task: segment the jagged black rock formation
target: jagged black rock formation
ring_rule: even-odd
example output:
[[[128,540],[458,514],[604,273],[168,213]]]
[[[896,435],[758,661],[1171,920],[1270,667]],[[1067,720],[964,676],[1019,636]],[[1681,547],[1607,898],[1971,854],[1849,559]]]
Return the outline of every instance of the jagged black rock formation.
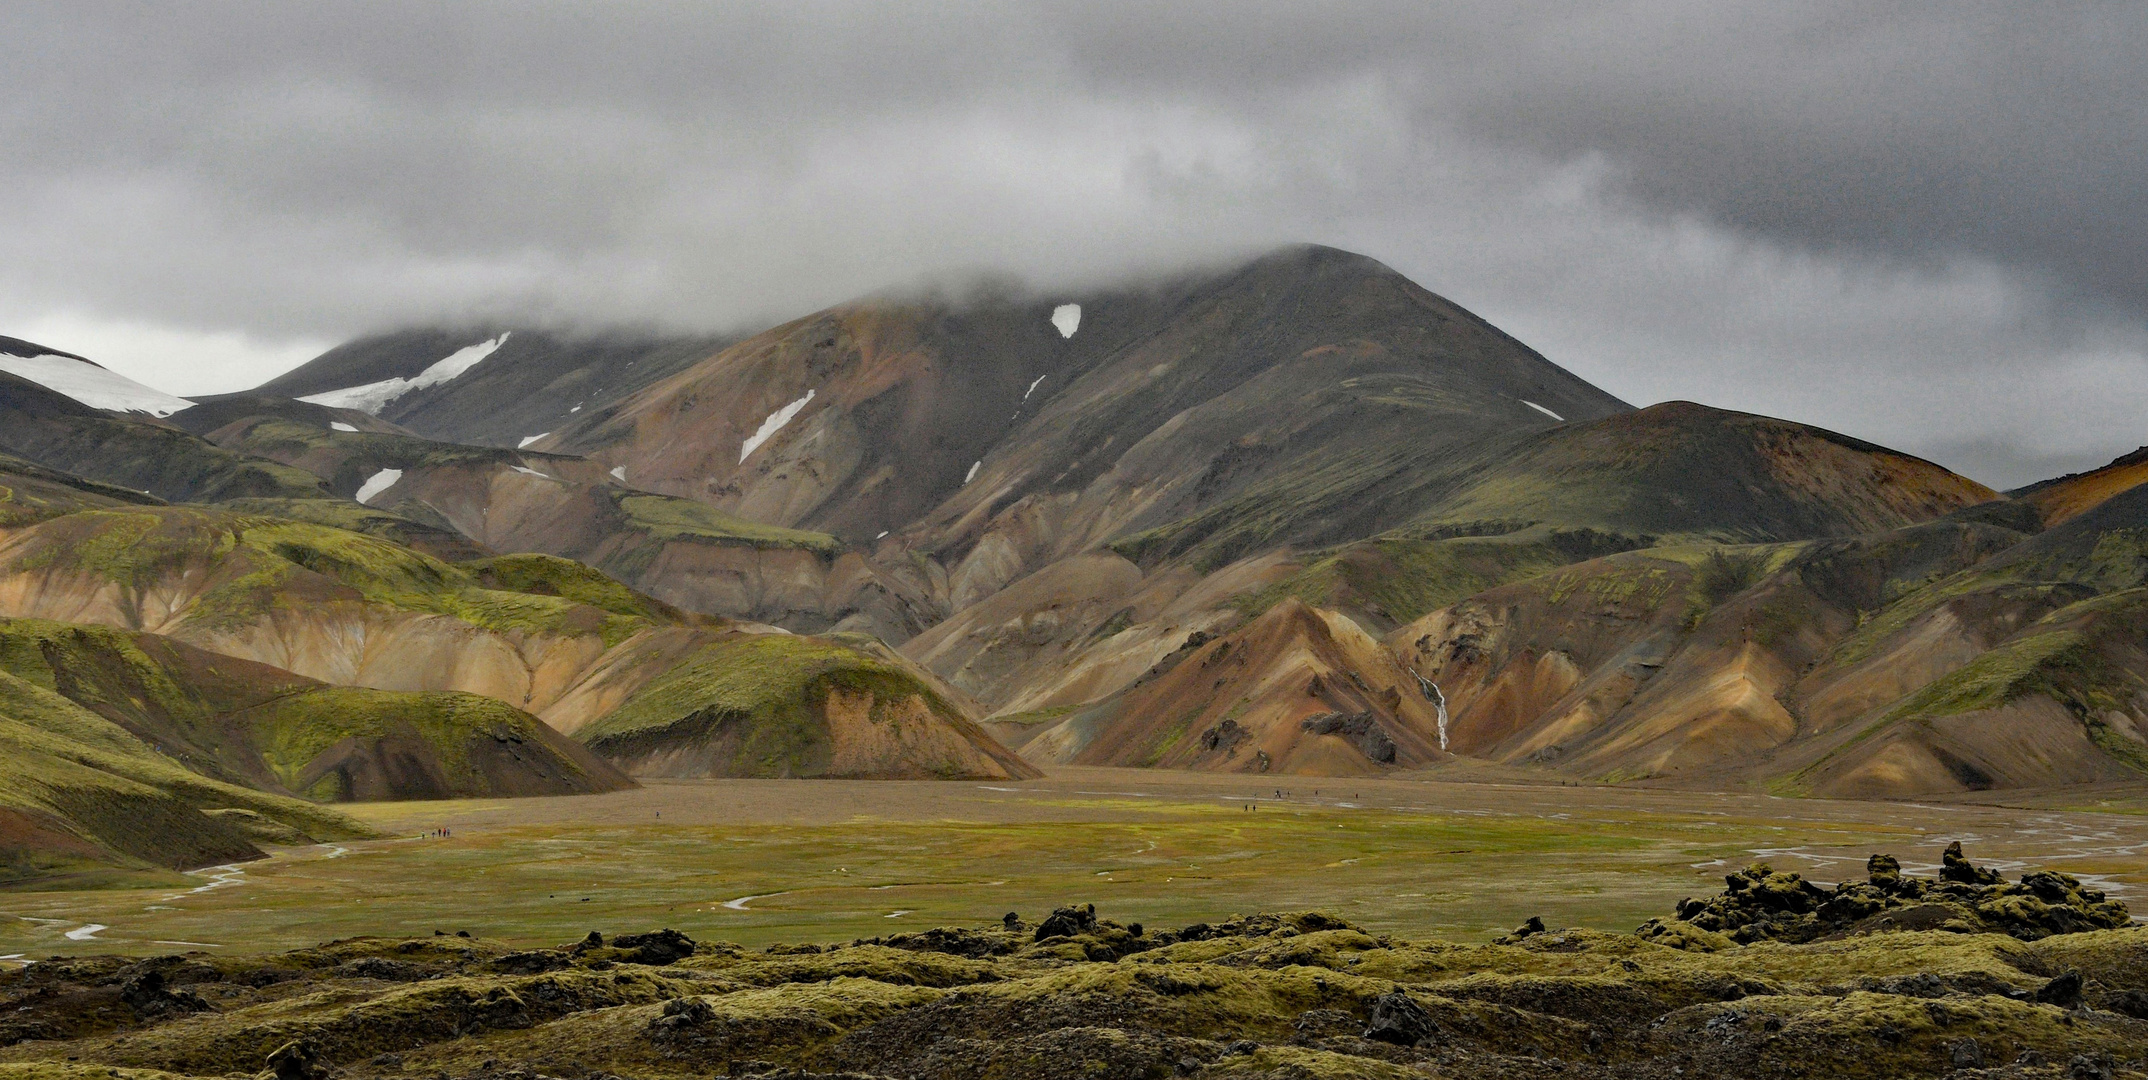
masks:
[[[1722,935],[1739,944],[1768,940],[1802,943],[1842,934],[1902,929],[1934,929],[1965,933],[1995,932],[2031,942],[2052,935],[2124,927],[2132,920],[2126,905],[2058,871],[2030,871],[2017,883],[2007,883],[1997,871],[1970,863],[1957,841],[1945,849],[1939,878],[1924,879],[1903,873],[1896,858],[1876,853],[1868,861],[1866,882],[1844,881],[1828,891],[1794,872],[1778,872],[1760,862],[1726,876],[1726,891],[1712,898],[1681,900],[1672,919],[1652,919],[1637,930],[1639,936],[1668,942],[1685,940],[1680,925]]]

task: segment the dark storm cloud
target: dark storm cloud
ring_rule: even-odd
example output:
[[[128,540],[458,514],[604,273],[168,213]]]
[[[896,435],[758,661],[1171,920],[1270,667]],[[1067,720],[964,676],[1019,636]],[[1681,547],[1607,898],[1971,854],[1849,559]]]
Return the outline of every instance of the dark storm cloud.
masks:
[[[2147,393],[2101,385],[2143,380],[2147,311],[2148,19],[2137,5],[1369,4],[1023,4],[18,4],[0,11],[0,186],[0,316],[19,325],[46,315],[313,340],[405,320],[493,312],[724,327],[785,316],[889,284],[1003,269],[1045,288],[1226,257],[1278,242],[1315,239],[1367,251],[1489,315],[1579,372],[1636,401],[1680,395],[1830,424],[2008,483],[2134,446]]]

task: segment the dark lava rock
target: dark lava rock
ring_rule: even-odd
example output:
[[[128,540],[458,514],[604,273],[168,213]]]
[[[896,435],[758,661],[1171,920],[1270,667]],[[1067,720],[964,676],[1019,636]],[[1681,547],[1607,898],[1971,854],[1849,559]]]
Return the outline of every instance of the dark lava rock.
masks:
[[[150,970],[126,978],[120,986],[119,999],[132,1009],[139,1019],[150,1020],[210,1010],[212,1006],[191,991],[170,989],[162,971]]]
[[[647,1033],[653,1039],[664,1041],[674,1040],[690,1030],[712,1024],[716,1018],[715,1010],[705,999],[696,997],[674,999],[666,1002],[661,1015],[649,1023]]]
[[[1239,725],[1235,720],[1226,718],[1219,723],[1205,730],[1200,737],[1201,745],[1205,751],[1224,750],[1227,754],[1252,735],[1249,730]]]
[[[1510,945],[1517,944],[1531,936],[1546,932],[1546,925],[1540,916],[1532,916],[1512,932],[1494,940],[1494,944]]]
[[[1994,885],[2002,882],[2003,878],[1994,870],[1974,866],[1965,856],[1960,841],[1954,841],[1943,852],[1943,864],[1939,876],[1941,881],[1978,885]]]
[[[674,929],[669,928],[643,934],[625,935],[615,938],[612,943],[613,948],[629,953],[618,958],[622,961],[656,966],[668,965],[692,956],[696,949],[696,943],[688,936]]]
[[[1927,880],[1903,873],[1894,857],[1874,854],[1868,861],[1866,882],[1844,881],[1828,891],[1794,873],[1782,873],[1758,863],[1726,876],[1726,891],[1711,898],[1681,900],[1672,919],[1651,919],[1635,932],[1646,938],[1678,938],[1673,921],[1725,935],[1741,945],[1766,940],[1801,943],[1844,934],[1900,930],[1938,930],[2004,933],[2026,941],[2058,934],[2125,927],[2132,920],[2125,905],[2057,871],[2032,871],[2017,883],[2008,883],[1994,870],[1973,865],[1955,842],[1945,850],[1940,877]]]
[[[2036,1003],[2054,1005],[2065,1008],[2075,1007],[2081,1003],[2084,980],[2079,971],[2070,971],[2051,980],[2036,991],[2035,998]]]
[[[546,949],[509,953],[495,959],[491,965],[493,970],[508,974],[539,974],[572,966],[572,957],[567,953],[559,950]]]
[[[1310,734],[1338,735],[1348,740],[1369,760],[1384,763],[1392,763],[1396,758],[1398,747],[1370,711],[1351,714],[1330,712],[1308,718],[1302,722],[1302,729]]]
[[[1051,937],[1070,937],[1093,931],[1096,927],[1095,904],[1089,904],[1078,907],[1061,907],[1039,924],[1033,940],[1041,941]]]
[[[427,969],[418,965],[380,957],[363,957],[339,966],[338,973],[350,977],[402,982],[414,981],[426,978],[430,973]]]
[[[993,933],[962,928],[938,927],[919,932],[860,940],[855,944],[884,946],[918,952],[934,952],[974,959],[1012,954],[1018,949],[1018,940],[1012,932]]]
[[[2140,990],[2127,990],[2112,995],[2104,1004],[2105,1009],[2137,1019],[2148,1020],[2148,991]]]
[[[331,1072],[320,1060],[321,1056],[318,1046],[310,1040],[297,1040],[285,1044],[269,1054],[266,1060],[267,1069],[278,1080],[324,1080]]]
[[[1369,1024],[1362,1034],[1364,1039],[1409,1047],[1419,1046],[1435,1040],[1439,1035],[1439,1029],[1428,1011],[1401,990],[1394,990],[1375,999],[1372,1006]]]

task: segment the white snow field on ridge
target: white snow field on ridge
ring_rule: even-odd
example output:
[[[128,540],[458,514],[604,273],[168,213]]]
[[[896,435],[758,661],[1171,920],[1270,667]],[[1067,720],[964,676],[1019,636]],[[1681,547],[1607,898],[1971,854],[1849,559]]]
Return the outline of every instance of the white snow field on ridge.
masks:
[[[436,362],[412,378],[396,378],[300,397],[300,401],[332,407],[353,409],[376,415],[390,403],[409,392],[446,383],[462,375],[491,355],[509,339],[511,332],[504,332],[498,337],[466,347]]]
[[[0,370],[34,382],[92,408],[117,412],[138,412],[161,418],[191,407],[193,402],[152,388],[95,364],[75,357],[55,354],[21,356],[0,352]]]

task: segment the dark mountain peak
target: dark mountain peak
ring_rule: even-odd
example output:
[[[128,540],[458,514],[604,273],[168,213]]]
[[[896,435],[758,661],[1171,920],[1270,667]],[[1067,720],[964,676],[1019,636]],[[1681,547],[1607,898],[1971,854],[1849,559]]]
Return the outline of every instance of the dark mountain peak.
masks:
[[[59,356],[94,364],[85,357],[25,340],[0,334],[0,354],[16,356],[25,358],[49,355]]]

